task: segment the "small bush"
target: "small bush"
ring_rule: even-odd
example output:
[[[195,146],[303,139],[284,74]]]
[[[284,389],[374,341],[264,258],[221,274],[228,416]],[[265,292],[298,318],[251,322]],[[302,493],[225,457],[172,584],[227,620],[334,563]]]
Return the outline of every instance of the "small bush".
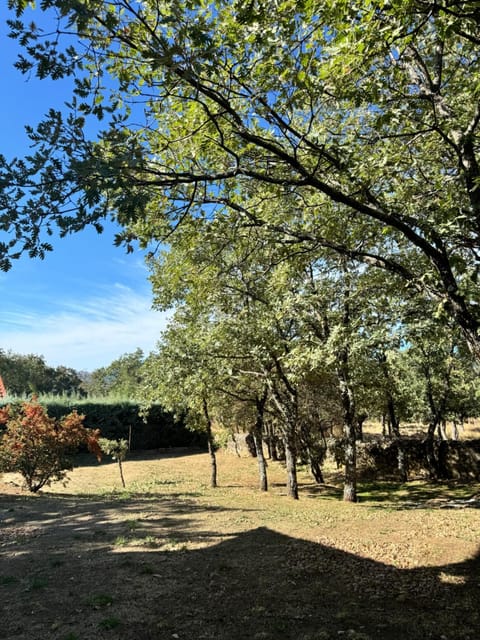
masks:
[[[51,418],[34,397],[32,401],[13,404],[0,408],[0,424],[6,427],[0,439],[0,471],[18,472],[23,476],[27,488],[32,492],[36,492],[53,481],[64,480],[67,471],[74,467],[70,456],[84,443],[100,460],[101,452],[98,443],[100,431],[85,428],[83,424],[84,416],[74,411],[60,419]]]

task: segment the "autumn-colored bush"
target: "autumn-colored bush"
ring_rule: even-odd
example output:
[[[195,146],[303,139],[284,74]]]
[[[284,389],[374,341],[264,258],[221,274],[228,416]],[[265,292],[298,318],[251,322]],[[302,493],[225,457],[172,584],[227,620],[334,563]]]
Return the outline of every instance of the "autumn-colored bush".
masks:
[[[98,442],[100,435],[99,430],[87,429],[83,424],[84,417],[75,410],[60,419],[51,418],[43,407],[33,397],[32,401],[13,404],[0,408],[0,425],[5,425],[4,431],[0,433],[0,471],[18,472],[22,475],[29,490],[35,492],[54,481],[64,480],[67,470],[74,468],[71,455],[77,451],[79,446],[84,445],[100,459],[101,451]]]

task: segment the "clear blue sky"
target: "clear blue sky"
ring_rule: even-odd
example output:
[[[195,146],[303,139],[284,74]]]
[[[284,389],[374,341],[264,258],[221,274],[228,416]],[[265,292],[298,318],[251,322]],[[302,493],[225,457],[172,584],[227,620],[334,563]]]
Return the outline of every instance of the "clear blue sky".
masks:
[[[151,309],[151,288],[141,252],[126,255],[125,249],[113,247],[114,228],[111,224],[101,236],[90,229],[57,241],[52,252],[42,261],[25,257],[16,262],[8,273],[0,273],[0,348],[18,353],[43,355],[50,366],[64,365],[79,370],[92,371],[139,347],[147,353],[153,349],[165,324],[165,315]],[[29,142],[24,130],[25,123],[35,126],[50,107],[60,108],[70,97],[70,84],[26,78],[13,68],[18,48],[16,42],[6,37],[6,2],[0,10],[0,75],[3,89],[0,104],[0,153],[9,158],[27,153]]]

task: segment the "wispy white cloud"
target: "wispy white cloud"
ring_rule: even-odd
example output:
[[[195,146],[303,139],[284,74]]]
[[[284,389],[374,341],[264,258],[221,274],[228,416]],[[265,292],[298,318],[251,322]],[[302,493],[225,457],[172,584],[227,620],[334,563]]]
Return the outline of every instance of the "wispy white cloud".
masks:
[[[168,319],[168,314],[151,310],[151,295],[133,290],[123,285],[116,285],[99,294],[97,290],[94,296],[84,299],[68,299],[57,305],[53,312],[24,310],[18,307],[0,313],[0,347],[18,353],[43,355],[47,363],[52,366],[64,365],[80,370],[92,370],[107,365],[122,354],[141,348],[147,353],[154,348]]]

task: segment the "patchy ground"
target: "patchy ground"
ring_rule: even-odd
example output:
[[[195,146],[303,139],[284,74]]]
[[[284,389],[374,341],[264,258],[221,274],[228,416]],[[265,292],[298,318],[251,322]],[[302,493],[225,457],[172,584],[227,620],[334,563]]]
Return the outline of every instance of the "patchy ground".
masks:
[[[125,463],[126,491],[121,488],[117,465],[90,461],[75,470],[67,486],[56,485],[33,497],[14,484],[19,478],[6,474],[0,487],[0,638],[12,640],[168,640],[247,640],[331,640],[339,638],[397,640],[477,640],[480,635],[480,500],[480,487],[432,487],[420,482],[402,486],[384,484],[364,487],[363,500],[355,506],[341,503],[333,474],[327,487],[316,487],[307,474],[300,474],[300,501],[286,497],[282,465],[271,463],[269,470],[271,488],[267,495],[257,490],[255,460],[222,453],[219,457],[219,489],[208,489],[208,455],[182,453],[171,455],[150,453],[133,457]]]

